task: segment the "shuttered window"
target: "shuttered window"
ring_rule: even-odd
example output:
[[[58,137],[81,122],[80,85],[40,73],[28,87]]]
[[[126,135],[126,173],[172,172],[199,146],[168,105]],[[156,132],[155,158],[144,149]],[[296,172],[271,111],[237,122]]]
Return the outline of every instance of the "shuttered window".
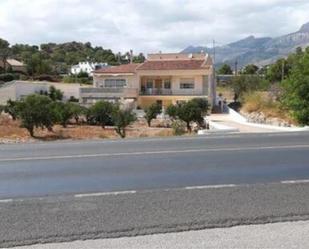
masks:
[[[126,87],[126,80],[124,79],[105,79],[105,87],[120,88],[124,87],[125,85]]]

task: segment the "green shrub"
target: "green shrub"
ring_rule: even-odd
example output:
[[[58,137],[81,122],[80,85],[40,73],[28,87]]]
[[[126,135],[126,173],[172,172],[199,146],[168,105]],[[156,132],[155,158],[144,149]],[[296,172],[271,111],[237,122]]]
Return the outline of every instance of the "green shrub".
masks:
[[[177,115],[178,106],[174,105],[169,105],[166,109],[166,114],[168,114],[170,118],[174,119],[178,116]]]
[[[58,99],[60,102],[63,98],[63,92],[61,90],[57,89],[53,86],[50,86],[49,90],[48,95],[53,101],[57,101]]]
[[[17,102],[18,116],[21,120],[21,125],[28,130],[31,136],[34,136],[34,128],[46,128],[51,130],[55,120],[54,113],[51,107],[52,100],[48,97],[43,95],[34,94],[28,96],[21,101]]]
[[[87,84],[91,84],[93,83],[93,79],[89,77],[85,77],[71,76],[67,76],[63,77],[63,82],[66,83],[72,83]]]
[[[106,125],[110,125],[113,124],[112,119],[112,115],[115,108],[116,108],[114,104],[110,102],[106,101],[99,101],[89,108],[88,119],[88,120],[91,125],[92,123],[101,125],[104,129]]]
[[[16,119],[18,115],[18,102],[16,101],[14,101],[10,99],[6,102],[8,103],[4,106],[4,112],[8,114],[12,117],[13,120],[17,120]]]
[[[8,73],[3,73],[5,74],[0,74],[0,81],[7,82],[15,80],[14,74]]]
[[[185,134],[186,130],[186,125],[183,121],[179,120],[175,120],[173,121],[171,126],[173,130],[173,134],[177,136],[179,136]]]
[[[59,82],[60,80],[61,79],[57,76],[53,75],[42,74],[42,75],[37,76],[33,79],[35,80],[42,81],[55,82]]]
[[[299,56],[296,61],[292,68],[291,73],[287,80],[283,81],[283,88],[284,92],[282,101],[285,107],[287,107],[292,115],[297,121],[300,125],[309,125],[309,69],[308,71],[309,65],[309,48],[307,48],[304,53]]]
[[[253,75],[241,75],[233,78],[232,83],[232,87],[236,97],[238,98],[235,98],[235,102],[239,97],[242,101],[245,94],[250,93],[256,91],[263,91],[268,90],[268,89],[270,85],[269,81],[268,81],[264,79],[259,76]]]

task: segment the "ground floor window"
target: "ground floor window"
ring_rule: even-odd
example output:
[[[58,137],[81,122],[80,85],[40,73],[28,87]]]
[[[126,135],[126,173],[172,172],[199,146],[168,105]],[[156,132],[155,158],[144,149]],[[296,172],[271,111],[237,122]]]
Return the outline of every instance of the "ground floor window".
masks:
[[[119,88],[123,88],[122,87],[126,86],[126,80],[124,79],[105,79],[105,87]]]

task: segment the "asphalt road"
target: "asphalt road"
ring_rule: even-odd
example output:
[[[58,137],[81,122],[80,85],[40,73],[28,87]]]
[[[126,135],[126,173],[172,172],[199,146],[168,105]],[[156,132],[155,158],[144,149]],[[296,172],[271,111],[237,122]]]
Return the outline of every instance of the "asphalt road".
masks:
[[[0,145],[0,199],[26,197],[58,195],[68,194],[131,190],[159,189],[201,185],[234,184],[276,182],[284,180],[303,179],[309,179],[309,133],[294,133],[292,134],[266,134],[184,138],[100,141],[78,142],[64,142],[10,145]]]
[[[241,135],[156,139],[74,142],[73,141],[16,145],[0,145],[0,247],[39,243],[128,236],[181,231],[248,224],[301,220],[309,220],[309,150],[309,133],[303,133]],[[112,193],[107,191],[119,191]]]

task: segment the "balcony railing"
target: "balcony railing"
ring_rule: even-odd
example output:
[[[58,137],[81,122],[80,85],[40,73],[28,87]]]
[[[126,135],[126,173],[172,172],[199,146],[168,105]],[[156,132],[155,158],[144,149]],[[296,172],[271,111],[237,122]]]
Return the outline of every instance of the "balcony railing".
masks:
[[[119,97],[132,98],[136,98],[138,94],[138,90],[135,88],[102,88],[96,87],[98,88],[80,88],[80,93],[81,97]]]
[[[151,96],[158,95],[156,96],[168,95],[166,96],[172,95],[176,95],[195,96],[200,96],[204,95],[202,91],[197,90],[193,89],[181,89],[177,90],[167,89],[147,88],[149,89],[141,89],[140,94],[140,95],[147,96]]]

